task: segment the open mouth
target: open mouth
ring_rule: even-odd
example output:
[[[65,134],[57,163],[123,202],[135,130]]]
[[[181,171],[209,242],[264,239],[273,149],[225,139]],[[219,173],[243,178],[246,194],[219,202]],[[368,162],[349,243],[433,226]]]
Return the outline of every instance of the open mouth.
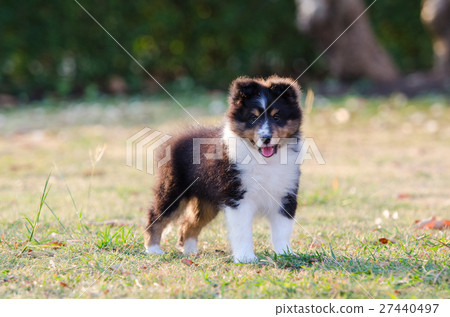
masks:
[[[259,148],[259,152],[265,157],[268,158],[274,155],[277,151],[277,145],[266,145],[268,146],[263,146]]]

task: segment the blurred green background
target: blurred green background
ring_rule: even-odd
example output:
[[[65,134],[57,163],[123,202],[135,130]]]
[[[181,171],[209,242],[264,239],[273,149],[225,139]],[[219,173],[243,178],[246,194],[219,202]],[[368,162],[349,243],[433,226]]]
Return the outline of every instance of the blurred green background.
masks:
[[[180,83],[184,87],[199,86],[209,89],[226,88],[231,80],[240,75],[263,76],[274,74],[295,76],[303,71],[320,53],[309,38],[297,31],[295,0],[238,1],[186,0],[181,1],[147,0],[122,1],[118,0],[81,0],[81,4],[154,76],[163,84]],[[90,91],[107,91],[108,82],[113,78],[126,83],[127,93],[143,93],[155,91],[158,87],[132,59],[73,1],[56,1],[30,0],[26,1],[2,0],[0,7],[0,93],[11,94],[25,101],[55,96],[78,96]],[[430,68],[433,60],[432,43],[420,20],[421,0],[397,0],[393,1],[379,1],[367,12],[380,42],[390,53],[403,74]],[[321,80],[327,77],[326,65],[322,59],[304,75],[307,80]]]

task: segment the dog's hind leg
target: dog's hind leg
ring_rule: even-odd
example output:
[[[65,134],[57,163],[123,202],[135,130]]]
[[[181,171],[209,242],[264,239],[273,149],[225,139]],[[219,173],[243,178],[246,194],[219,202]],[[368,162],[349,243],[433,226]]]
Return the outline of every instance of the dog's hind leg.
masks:
[[[144,235],[146,252],[150,254],[164,254],[160,246],[162,233],[166,227],[180,215],[181,210],[185,208],[185,200],[172,200],[170,194],[162,198],[156,199],[155,204],[148,210],[148,220]]]
[[[154,207],[151,207],[148,212],[148,219],[147,224],[144,235],[145,239],[145,248],[147,253],[152,254],[164,254],[160,246],[161,238],[162,233],[164,229],[169,223],[169,219],[166,217],[159,217],[159,216]]]
[[[215,206],[207,202],[194,197],[188,202],[179,231],[179,236],[178,245],[183,248],[185,254],[198,253],[197,246],[198,237],[203,227],[215,218],[218,213],[218,208]]]

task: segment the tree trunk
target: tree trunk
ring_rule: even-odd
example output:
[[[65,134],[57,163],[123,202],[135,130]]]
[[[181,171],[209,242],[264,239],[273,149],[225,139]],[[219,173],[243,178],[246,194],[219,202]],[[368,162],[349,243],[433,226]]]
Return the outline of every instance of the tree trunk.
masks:
[[[371,27],[367,13],[365,13],[332,45],[325,55],[327,56],[331,74],[343,80],[353,80],[363,78],[368,78],[377,82],[390,82],[399,79],[398,70],[388,54],[377,41]],[[320,49],[324,50],[338,38],[358,17],[366,9],[362,0],[297,0],[297,21],[300,30],[309,35],[316,41]]]
[[[435,58],[433,73],[440,79],[448,79],[450,76],[450,0],[424,0],[421,15],[422,20],[428,29],[432,36],[433,42],[433,47]]]

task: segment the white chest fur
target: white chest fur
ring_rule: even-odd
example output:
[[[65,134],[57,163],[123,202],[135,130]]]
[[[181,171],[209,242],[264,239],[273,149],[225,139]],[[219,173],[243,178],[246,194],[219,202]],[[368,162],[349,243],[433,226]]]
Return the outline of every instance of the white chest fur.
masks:
[[[275,212],[279,212],[282,205],[282,200],[288,193],[296,190],[300,175],[299,166],[295,163],[298,152],[299,144],[287,144],[281,141],[277,154],[269,158],[264,157],[251,145],[249,141],[239,137],[225,126],[224,135],[224,139],[228,146],[228,154],[231,161],[235,163],[240,173],[241,181],[245,192],[244,200],[254,203],[260,213],[266,214]]]

